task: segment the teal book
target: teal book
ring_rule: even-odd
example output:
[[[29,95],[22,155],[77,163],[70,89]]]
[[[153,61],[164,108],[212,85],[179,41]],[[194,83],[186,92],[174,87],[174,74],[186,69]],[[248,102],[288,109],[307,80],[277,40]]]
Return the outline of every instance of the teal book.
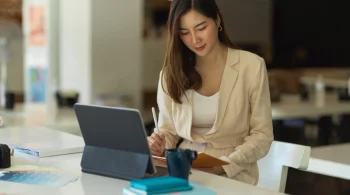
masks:
[[[190,183],[186,180],[180,178],[168,176],[164,176],[162,177],[149,178],[145,179],[135,180],[130,181],[130,187],[136,189],[145,191],[149,193],[162,193],[170,191],[179,191],[190,190],[193,188],[188,184]]]
[[[123,194],[128,195],[147,195],[151,194],[166,195],[170,195],[174,194],[179,195],[215,195],[216,193],[212,190],[198,184],[194,183],[190,183],[186,180],[174,177],[166,176],[164,177],[150,178],[146,179],[136,180],[130,181],[130,186],[123,188]]]

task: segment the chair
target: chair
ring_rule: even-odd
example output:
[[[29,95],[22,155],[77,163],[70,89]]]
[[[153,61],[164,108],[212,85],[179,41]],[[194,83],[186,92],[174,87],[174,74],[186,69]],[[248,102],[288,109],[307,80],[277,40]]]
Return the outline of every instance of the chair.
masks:
[[[288,167],[297,169],[306,170],[308,167],[310,155],[311,147],[307,146],[300,145],[282,142],[274,141],[271,146],[269,153],[265,157],[258,161],[259,171],[259,181],[257,186],[284,193],[285,189],[288,171]]]

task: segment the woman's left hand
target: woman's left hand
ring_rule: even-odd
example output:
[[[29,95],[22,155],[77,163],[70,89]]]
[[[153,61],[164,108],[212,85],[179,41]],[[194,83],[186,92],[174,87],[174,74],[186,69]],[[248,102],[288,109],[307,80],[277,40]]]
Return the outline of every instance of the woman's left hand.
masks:
[[[224,168],[223,170],[222,166],[217,166],[219,167],[205,168],[195,168],[201,171],[207,172],[213,174],[217,175],[221,175],[225,173]]]

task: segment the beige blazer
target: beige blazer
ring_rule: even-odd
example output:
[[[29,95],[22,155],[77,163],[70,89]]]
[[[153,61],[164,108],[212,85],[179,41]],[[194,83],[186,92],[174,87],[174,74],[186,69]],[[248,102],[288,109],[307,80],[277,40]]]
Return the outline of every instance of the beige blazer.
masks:
[[[257,165],[257,161],[267,154],[273,139],[273,133],[271,107],[269,88],[266,68],[264,60],[256,55],[245,51],[233,49],[228,49],[227,61],[224,71],[219,93],[219,98],[217,114],[215,122],[211,130],[203,136],[191,132],[192,120],[192,100],[193,90],[188,90],[185,95],[189,98],[182,97],[183,104],[175,103],[162,89],[160,79],[158,86],[157,101],[159,109],[159,130],[164,133],[166,138],[166,148],[175,148],[180,136],[189,142],[200,143],[205,145],[204,153],[223,159],[230,161],[230,164],[223,166],[227,177],[251,184],[257,184],[259,175]],[[185,144],[181,144],[180,147],[185,148],[190,148]]]

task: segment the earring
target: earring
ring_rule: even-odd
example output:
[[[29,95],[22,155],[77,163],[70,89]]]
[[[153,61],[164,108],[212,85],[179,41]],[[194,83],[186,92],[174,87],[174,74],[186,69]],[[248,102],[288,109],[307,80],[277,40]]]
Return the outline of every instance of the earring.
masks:
[[[220,31],[224,30],[223,29],[221,25],[220,25],[218,29]]]

